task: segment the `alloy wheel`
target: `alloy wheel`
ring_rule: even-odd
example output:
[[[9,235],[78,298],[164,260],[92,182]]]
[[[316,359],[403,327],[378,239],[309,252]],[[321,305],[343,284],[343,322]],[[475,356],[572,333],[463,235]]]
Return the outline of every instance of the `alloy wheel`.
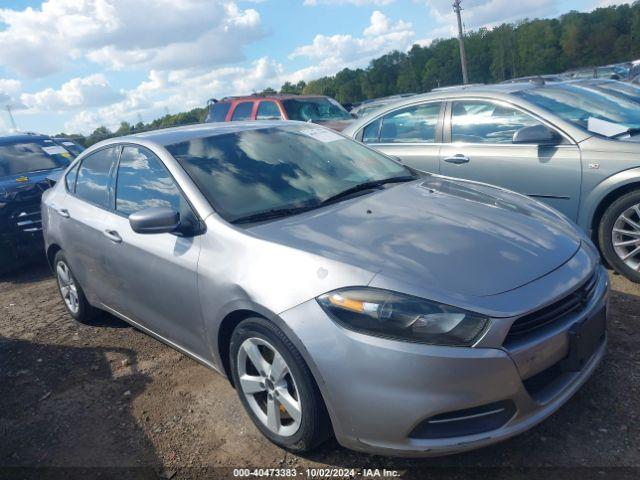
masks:
[[[286,437],[294,435],[300,427],[302,418],[302,406],[298,389],[292,373],[284,358],[273,345],[261,338],[254,337],[246,339],[241,345],[237,355],[237,364],[240,387],[251,409],[264,426],[277,435]]]
[[[635,204],[621,213],[619,217],[615,221],[612,232],[612,244],[615,252],[620,259],[630,268],[640,272],[640,204]]]
[[[56,274],[59,287],[62,297],[68,309],[74,314],[78,313],[80,306],[77,286],[71,273],[69,268],[64,261],[59,261],[56,266]]]

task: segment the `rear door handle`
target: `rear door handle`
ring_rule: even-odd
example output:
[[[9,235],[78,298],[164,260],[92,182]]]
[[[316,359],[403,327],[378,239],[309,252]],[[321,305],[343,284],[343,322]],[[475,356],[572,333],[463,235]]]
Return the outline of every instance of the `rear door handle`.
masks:
[[[64,218],[70,218],[69,210],[62,208],[56,210],[59,215]]]
[[[471,160],[465,155],[463,154],[457,154],[450,157],[445,158],[444,161],[449,163],[458,164],[462,164],[467,163]]]
[[[108,239],[115,243],[120,243],[122,242],[122,238],[118,233],[117,231],[113,230],[105,230],[103,233]]]

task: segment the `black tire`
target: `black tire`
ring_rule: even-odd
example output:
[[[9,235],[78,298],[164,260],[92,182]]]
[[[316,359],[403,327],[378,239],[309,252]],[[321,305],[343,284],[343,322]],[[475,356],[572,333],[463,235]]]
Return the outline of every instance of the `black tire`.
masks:
[[[57,286],[67,312],[79,323],[88,324],[95,320],[99,314],[99,310],[89,304],[83,291],[77,280],[73,275],[63,251],[61,250],[56,253],[54,258],[53,267],[54,275],[56,276]],[[57,269],[61,262],[67,266],[69,274],[75,285],[77,293],[78,307],[76,312],[70,309],[65,300],[63,295],[61,281]]]
[[[331,426],[328,414],[322,397],[310,371],[300,353],[282,331],[272,323],[262,318],[257,317],[246,319],[238,324],[232,334],[230,341],[230,362],[232,378],[240,399],[246,411],[257,428],[272,442],[282,448],[295,452],[307,452],[321,444],[330,436]],[[252,410],[240,386],[239,373],[237,362],[239,350],[243,342],[250,338],[256,338],[264,340],[274,347],[284,359],[295,381],[302,408],[301,422],[297,432],[287,437],[276,434],[264,425]]]
[[[598,233],[598,239],[601,252],[607,262],[613,269],[633,282],[640,283],[640,271],[633,269],[624,262],[615,251],[612,238],[614,225],[622,213],[626,210],[640,203],[640,191],[633,191],[619,198],[608,207],[603,216],[600,222]],[[635,219],[640,221],[640,218]]]

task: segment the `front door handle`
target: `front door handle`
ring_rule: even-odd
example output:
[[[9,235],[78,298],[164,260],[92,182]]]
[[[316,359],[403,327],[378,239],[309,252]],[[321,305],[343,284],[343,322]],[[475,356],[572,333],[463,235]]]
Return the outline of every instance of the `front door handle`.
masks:
[[[450,157],[445,158],[444,161],[449,163],[458,164],[462,164],[467,163],[471,160],[465,155],[463,154],[457,154]]]
[[[105,230],[103,233],[108,239],[115,243],[120,243],[122,242],[122,238],[118,233],[117,231],[113,230]]]

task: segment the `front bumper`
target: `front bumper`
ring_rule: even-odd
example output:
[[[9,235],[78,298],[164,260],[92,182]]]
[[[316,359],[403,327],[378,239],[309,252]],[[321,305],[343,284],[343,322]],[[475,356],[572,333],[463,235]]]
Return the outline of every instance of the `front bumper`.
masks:
[[[580,372],[564,373],[539,395],[531,394],[524,380],[540,373],[541,369],[521,361],[527,352],[534,352],[544,365],[561,360],[568,350],[570,326],[593,315],[606,307],[609,286],[606,271],[599,266],[597,289],[586,308],[532,341],[529,350],[520,344],[516,353],[504,348],[461,348],[422,345],[373,337],[343,329],[330,320],[314,299],[280,315],[300,341],[298,345],[312,368],[330,412],[336,436],[341,444],[351,449],[386,455],[411,456],[439,456],[477,448],[501,441],[527,430],[554,413],[586,382],[602,359],[606,348],[606,337],[598,346]],[[505,401],[513,402],[516,410],[511,419],[498,428],[480,433],[446,438],[414,438],[414,429],[432,417]]]

